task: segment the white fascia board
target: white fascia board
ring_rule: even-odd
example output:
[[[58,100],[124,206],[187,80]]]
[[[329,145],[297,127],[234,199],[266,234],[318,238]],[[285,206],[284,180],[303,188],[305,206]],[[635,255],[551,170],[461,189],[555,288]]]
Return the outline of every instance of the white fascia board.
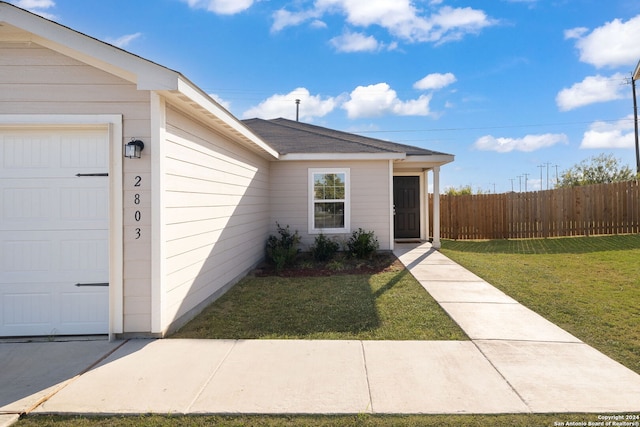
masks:
[[[410,163],[428,163],[439,166],[449,163],[453,162],[455,158],[455,155],[439,154],[437,155],[413,156],[407,156],[405,162]]]
[[[405,153],[291,153],[289,154],[281,155],[279,160],[288,161],[313,160],[315,161],[326,160],[336,161],[339,160],[404,160],[406,157]]]
[[[0,3],[0,21],[32,34],[28,41],[38,44],[93,66],[137,84],[139,90],[176,90],[179,73],[96,39],[59,24],[5,3]]]
[[[203,94],[200,89],[190,82],[182,75],[178,80],[178,91],[216,117],[232,129],[240,134],[254,144],[275,158],[279,158],[279,153],[261,139],[230,113],[207,95]]]

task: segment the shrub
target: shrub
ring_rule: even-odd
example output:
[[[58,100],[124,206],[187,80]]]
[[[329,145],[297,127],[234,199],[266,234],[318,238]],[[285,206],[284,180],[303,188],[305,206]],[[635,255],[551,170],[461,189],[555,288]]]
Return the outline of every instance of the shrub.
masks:
[[[331,259],[335,255],[339,248],[339,244],[322,233],[316,237],[313,246],[311,246],[310,250],[313,257],[316,261],[327,261]]]
[[[288,225],[285,228],[281,227],[276,221],[279,237],[270,234],[266,244],[266,251],[268,259],[274,263],[277,271],[281,271],[284,267],[293,263],[296,257],[299,252],[298,245],[300,241],[300,237],[296,231],[292,234]]]
[[[375,236],[373,231],[366,231],[360,228],[358,230],[353,232],[351,237],[347,243],[348,252],[351,256],[364,259],[365,258],[371,258],[378,249],[379,245],[377,238]]]

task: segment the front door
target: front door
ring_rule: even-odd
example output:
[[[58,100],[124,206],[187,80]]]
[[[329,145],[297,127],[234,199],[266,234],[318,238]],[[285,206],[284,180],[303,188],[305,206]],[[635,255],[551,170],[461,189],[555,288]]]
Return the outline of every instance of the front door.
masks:
[[[395,238],[420,238],[420,178],[417,176],[394,176],[393,182],[394,184],[394,209],[395,213],[394,220],[394,230]]]

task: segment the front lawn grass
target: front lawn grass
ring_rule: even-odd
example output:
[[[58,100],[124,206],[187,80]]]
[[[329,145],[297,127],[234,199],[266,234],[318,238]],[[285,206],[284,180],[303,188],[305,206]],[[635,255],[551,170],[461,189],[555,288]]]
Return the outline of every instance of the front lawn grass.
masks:
[[[172,336],[173,338],[220,339],[316,339],[339,340],[464,340],[468,339],[464,333],[413,277],[408,271],[396,263],[394,268],[390,265],[379,272],[360,274],[337,274],[330,276],[300,276],[300,269],[294,277],[249,275]]]
[[[442,253],[473,272],[521,303],[600,351],[640,374],[640,235],[620,235],[569,238],[514,240],[470,241],[442,241]]]
[[[585,425],[589,422],[599,422],[598,414],[543,414],[539,415],[525,414],[482,415],[377,415],[359,414],[341,416],[319,415],[285,416],[195,416],[165,415],[98,417],[46,416],[38,415],[24,417],[18,422],[18,427],[43,427],[47,426],[64,427],[87,427],[91,426],[110,427],[131,427],[135,426],[150,427],[195,427],[214,426],[237,427],[253,426],[268,427],[291,427],[295,426],[322,427],[385,427],[389,426],[400,427],[472,427],[499,426],[519,427],[568,425],[572,422],[576,425]]]

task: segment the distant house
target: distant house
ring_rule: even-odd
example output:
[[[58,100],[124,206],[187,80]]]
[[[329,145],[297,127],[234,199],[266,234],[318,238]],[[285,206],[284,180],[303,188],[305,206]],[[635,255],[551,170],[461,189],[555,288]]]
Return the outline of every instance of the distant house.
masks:
[[[183,324],[235,283],[264,258],[264,241],[275,232],[276,221],[299,231],[308,246],[319,232],[344,238],[359,227],[376,232],[382,250],[392,250],[397,239],[433,239],[434,246],[439,247],[438,197],[434,198],[434,230],[428,230],[427,175],[432,173],[434,194],[439,194],[439,167],[452,161],[454,156],[282,119],[240,121],[179,73],[11,5],[0,4],[0,336],[108,334],[112,337],[163,336]],[[144,145],[139,158],[125,158],[125,146]]]

